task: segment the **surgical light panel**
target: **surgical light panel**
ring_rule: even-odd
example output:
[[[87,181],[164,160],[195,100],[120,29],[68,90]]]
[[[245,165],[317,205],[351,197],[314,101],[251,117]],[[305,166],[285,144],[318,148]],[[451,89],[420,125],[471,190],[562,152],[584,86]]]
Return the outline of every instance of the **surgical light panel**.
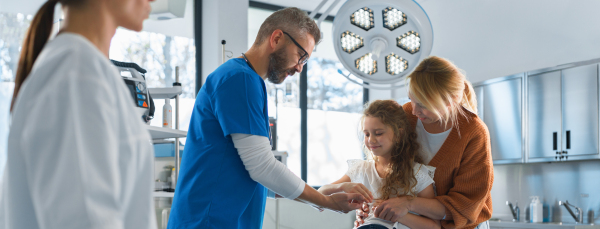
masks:
[[[414,31],[410,31],[398,37],[397,38],[397,46],[412,54],[413,54],[419,51],[421,45],[421,41],[420,37],[418,33]]]
[[[372,28],[374,27],[374,21],[373,12],[370,8],[364,7],[354,12],[351,16],[351,23],[367,31]]]
[[[377,64],[376,60],[373,60],[373,55],[370,53],[368,53],[355,60],[355,65],[358,70],[366,74],[371,75],[377,72]]]
[[[401,73],[405,71],[408,67],[408,61],[397,55],[393,53],[390,54],[385,57],[386,63],[386,72],[392,75],[400,74]]]
[[[392,7],[388,7],[383,10],[382,9],[384,27],[390,30],[391,31],[405,24],[406,24],[407,20],[406,14]]]
[[[347,31],[341,34],[341,46],[344,51],[348,53],[351,53],[364,46],[364,42],[363,38],[349,31]]]

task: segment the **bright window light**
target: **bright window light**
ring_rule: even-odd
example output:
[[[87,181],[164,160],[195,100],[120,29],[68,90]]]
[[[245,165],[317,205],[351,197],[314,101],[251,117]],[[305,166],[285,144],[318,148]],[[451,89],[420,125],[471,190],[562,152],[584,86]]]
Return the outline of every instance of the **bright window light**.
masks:
[[[395,75],[404,72],[408,67],[408,61],[397,55],[393,53],[392,53],[387,56],[386,57],[386,72],[392,75]]]
[[[354,12],[351,16],[351,23],[367,31],[372,28],[374,27],[374,23],[373,12],[372,10],[366,7],[364,7]]]
[[[363,38],[349,31],[347,31],[341,34],[341,46],[345,52],[350,53],[351,53],[364,46],[364,42]]]
[[[421,40],[418,33],[414,31],[410,31],[406,33],[397,38],[397,43],[398,47],[399,47],[412,54],[413,54],[419,51],[421,43]]]
[[[384,27],[389,29],[391,31],[407,23],[407,19],[406,15],[403,12],[396,9],[392,7],[388,7],[383,10],[384,26]]]
[[[377,64],[376,60],[373,60],[373,57],[371,53],[367,53],[355,61],[357,69],[366,74],[371,75],[377,72]]]

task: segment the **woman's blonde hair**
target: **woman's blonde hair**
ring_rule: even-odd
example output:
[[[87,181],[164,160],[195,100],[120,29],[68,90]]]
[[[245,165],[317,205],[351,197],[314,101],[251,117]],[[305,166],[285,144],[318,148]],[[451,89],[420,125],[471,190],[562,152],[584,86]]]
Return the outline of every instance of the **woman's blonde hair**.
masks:
[[[407,80],[410,80],[409,85],[409,93],[422,103],[422,105],[437,116],[446,128],[450,124],[458,128],[458,114],[466,116],[462,108],[463,107],[477,114],[477,103],[475,94],[471,83],[466,78],[462,71],[447,59],[435,56],[431,56],[422,60],[412,73],[408,75]]]
[[[391,127],[394,135],[393,139],[394,143],[391,154],[391,160],[388,169],[388,174],[384,180],[384,183],[379,191],[383,200],[386,200],[392,197],[400,195],[407,195],[413,197],[417,197],[413,190],[417,183],[414,168],[415,162],[424,163],[419,153],[420,146],[417,140],[415,129],[410,127],[409,120],[401,105],[393,100],[376,100],[367,105],[363,113],[361,120],[361,129],[364,129],[364,121],[366,117],[373,117],[377,118],[386,126]],[[369,158],[376,160],[376,158],[371,151],[365,150]]]

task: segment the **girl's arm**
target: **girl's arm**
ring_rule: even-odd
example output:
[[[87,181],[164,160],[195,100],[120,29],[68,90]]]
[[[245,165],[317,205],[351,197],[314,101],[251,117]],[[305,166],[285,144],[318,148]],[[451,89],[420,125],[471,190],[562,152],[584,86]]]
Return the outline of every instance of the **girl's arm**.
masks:
[[[329,195],[334,193],[341,192],[341,185],[339,184],[346,182],[351,182],[351,180],[348,175],[344,175],[343,177],[336,181],[330,184],[325,185],[321,186],[318,190],[319,192],[325,195]]]
[[[361,183],[351,183],[351,180],[348,175],[344,175],[342,178],[336,181],[331,184],[321,186],[318,191],[324,195],[330,195],[334,193],[342,192],[349,193],[357,193],[362,195],[368,202],[372,202],[373,197],[371,192]]]

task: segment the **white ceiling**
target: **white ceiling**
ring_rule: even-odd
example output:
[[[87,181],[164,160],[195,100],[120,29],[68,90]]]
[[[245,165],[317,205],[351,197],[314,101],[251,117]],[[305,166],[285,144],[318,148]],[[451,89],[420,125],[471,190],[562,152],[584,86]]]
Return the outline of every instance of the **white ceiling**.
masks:
[[[450,59],[459,67],[466,71],[468,78],[473,82],[479,82],[484,80],[536,69],[555,66],[578,61],[600,58],[600,31],[597,27],[600,23],[600,1],[594,0],[480,0],[417,0],[431,19],[434,33],[434,45],[431,54]],[[27,5],[20,0],[0,0],[0,10],[9,9],[24,13],[34,13],[31,5],[40,5],[46,0],[27,0]],[[293,6],[312,11],[322,0],[258,0],[262,2],[282,6]],[[191,37],[193,32],[191,11],[186,13],[184,22],[177,23],[180,27],[171,27],[167,34]],[[158,32],[164,26],[159,22],[146,22],[145,30]],[[326,4],[321,11],[325,11],[329,4]],[[337,11],[342,4],[340,3],[333,12]]]
[[[294,0],[255,0],[253,1],[265,3],[273,5],[289,7],[297,7],[304,10],[312,12],[323,0],[304,0],[300,1]],[[329,15],[334,16],[346,0],[341,0],[333,9]],[[335,0],[329,0],[321,9],[319,12],[324,13]]]
[[[431,54],[447,58],[466,71],[468,78],[473,82],[479,82],[484,80],[536,69],[555,66],[578,61],[600,58],[600,13],[600,1],[592,0],[570,1],[566,0],[417,0],[429,16],[432,23],[434,34],[434,45]],[[261,2],[283,6],[293,6],[312,11],[322,0],[257,0]]]

